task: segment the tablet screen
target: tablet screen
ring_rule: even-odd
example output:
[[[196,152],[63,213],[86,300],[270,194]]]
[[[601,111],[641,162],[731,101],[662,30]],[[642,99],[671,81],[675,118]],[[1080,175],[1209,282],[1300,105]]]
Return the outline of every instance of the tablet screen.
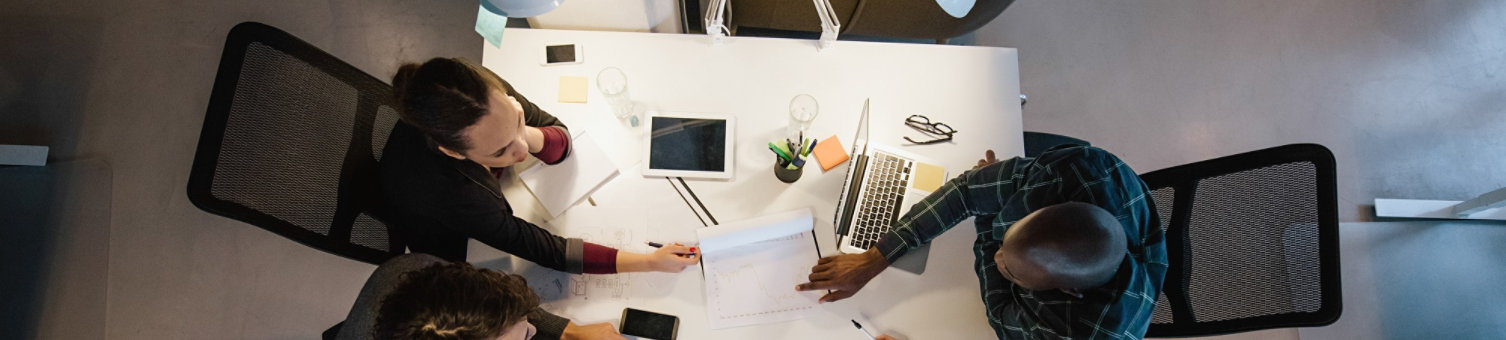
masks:
[[[727,121],[719,119],[686,118],[674,117],[652,117],[651,126],[649,169],[720,172],[725,171]]]

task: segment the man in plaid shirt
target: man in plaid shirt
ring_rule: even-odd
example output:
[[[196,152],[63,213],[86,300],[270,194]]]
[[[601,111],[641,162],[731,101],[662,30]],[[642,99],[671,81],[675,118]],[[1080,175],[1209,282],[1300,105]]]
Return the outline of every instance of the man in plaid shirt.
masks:
[[[976,216],[975,265],[989,322],[1000,339],[1139,339],[1145,335],[1167,268],[1164,234],[1145,183],[1118,157],[1095,147],[1068,145],[1054,148],[1035,158],[1015,158],[997,163],[991,150],[977,168],[951,180],[908,211],[868,252],[822,258],[812,270],[809,283],[798,285],[797,290],[834,290],[820,299],[825,302],[848,298],[905,253],[928,242],[966,218]]]

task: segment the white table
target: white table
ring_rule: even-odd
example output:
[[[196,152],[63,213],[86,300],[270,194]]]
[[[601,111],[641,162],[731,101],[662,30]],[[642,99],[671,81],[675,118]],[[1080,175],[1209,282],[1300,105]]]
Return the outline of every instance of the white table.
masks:
[[[873,142],[903,146],[902,136],[922,136],[901,123],[907,115],[922,114],[958,129],[954,142],[903,149],[929,157],[947,167],[950,175],[967,169],[989,148],[1005,158],[1022,154],[1017,59],[1016,50],[1003,48],[852,42],[841,41],[825,51],[816,50],[816,41],[733,37],[714,47],[705,36],[689,35],[513,29],[507,32],[499,49],[486,44],[483,64],[510,82],[523,95],[566,122],[574,132],[585,131],[602,144],[622,173],[592,194],[597,205],[580,204],[552,220],[517,182],[505,184],[505,192],[519,215],[569,237],[584,234],[597,241],[636,251],[647,251],[641,240],[691,240],[700,223],[666,179],[640,176],[641,129],[630,128],[612,116],[593,83],[597,71],[615,65],[628,75],[631,98],[662,111],[691,111],[734,115],[738,118],[735,179],[728,181],[686,180],[717,220],[728,221],[809,206],[816,215],[816,232],[824,255],[834,254],[832,219],[845,165],[825,174],[812,165],[798,182],[784,185],[771,174],[773,158],[764,143],[783,137],[790,98],[807,93],[817,98],[821,109],[807,137],[824,138],[835,134],[850,147],[865,98],[872,98],[870,137]],[[851,299],[825,305],[821,317],[782,323],[717,330],[707,328],[700,274],[694,267],[679,275],[653,273],[571,276],[543,270],[478,243],[472,244],[470,258],[484,266],[527,273],[549,309],[581,323],[616,322],[624,306],[680,316],[681,339],[862,339],[846,319],[863,320],[868,327],[914,339],[976,339],[992,337],[980,300],[971,251],[974,232],[953,230],[935,240],[927,271],[919,276],[891,268]],[[585,45],[585,64],[540,67],[536,54],[545,44],[574,43]],[[587,104],[556,102],[560,76],[584,76],[592,79]],[[971,230],[970,220],[957,228]],[[584,296],[571,292],[584,287]]]

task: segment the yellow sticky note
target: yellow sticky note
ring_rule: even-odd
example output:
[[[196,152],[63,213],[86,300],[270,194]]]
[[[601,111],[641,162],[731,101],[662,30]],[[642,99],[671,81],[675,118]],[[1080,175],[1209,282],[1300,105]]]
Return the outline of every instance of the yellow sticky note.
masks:
[[[912,188],[927,192],[933,192],[939,188],[945,180],[945,168],[937,165],[922,163],[916,163],[912,183]]]
[[[588,87],[586,77],[570,76],[561,76],[559,82],[558,101],[565,103],[586,103]]]

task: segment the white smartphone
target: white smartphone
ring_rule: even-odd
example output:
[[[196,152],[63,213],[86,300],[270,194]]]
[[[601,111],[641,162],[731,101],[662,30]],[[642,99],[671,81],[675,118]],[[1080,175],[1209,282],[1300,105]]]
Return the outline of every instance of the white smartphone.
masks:
[[[583,49],[581,45],[577,44],[558,44],[554,45],[547,45],[541,51],[540,60],[542,65],[548,66],[553,65],[579,64],[583,62]]]

